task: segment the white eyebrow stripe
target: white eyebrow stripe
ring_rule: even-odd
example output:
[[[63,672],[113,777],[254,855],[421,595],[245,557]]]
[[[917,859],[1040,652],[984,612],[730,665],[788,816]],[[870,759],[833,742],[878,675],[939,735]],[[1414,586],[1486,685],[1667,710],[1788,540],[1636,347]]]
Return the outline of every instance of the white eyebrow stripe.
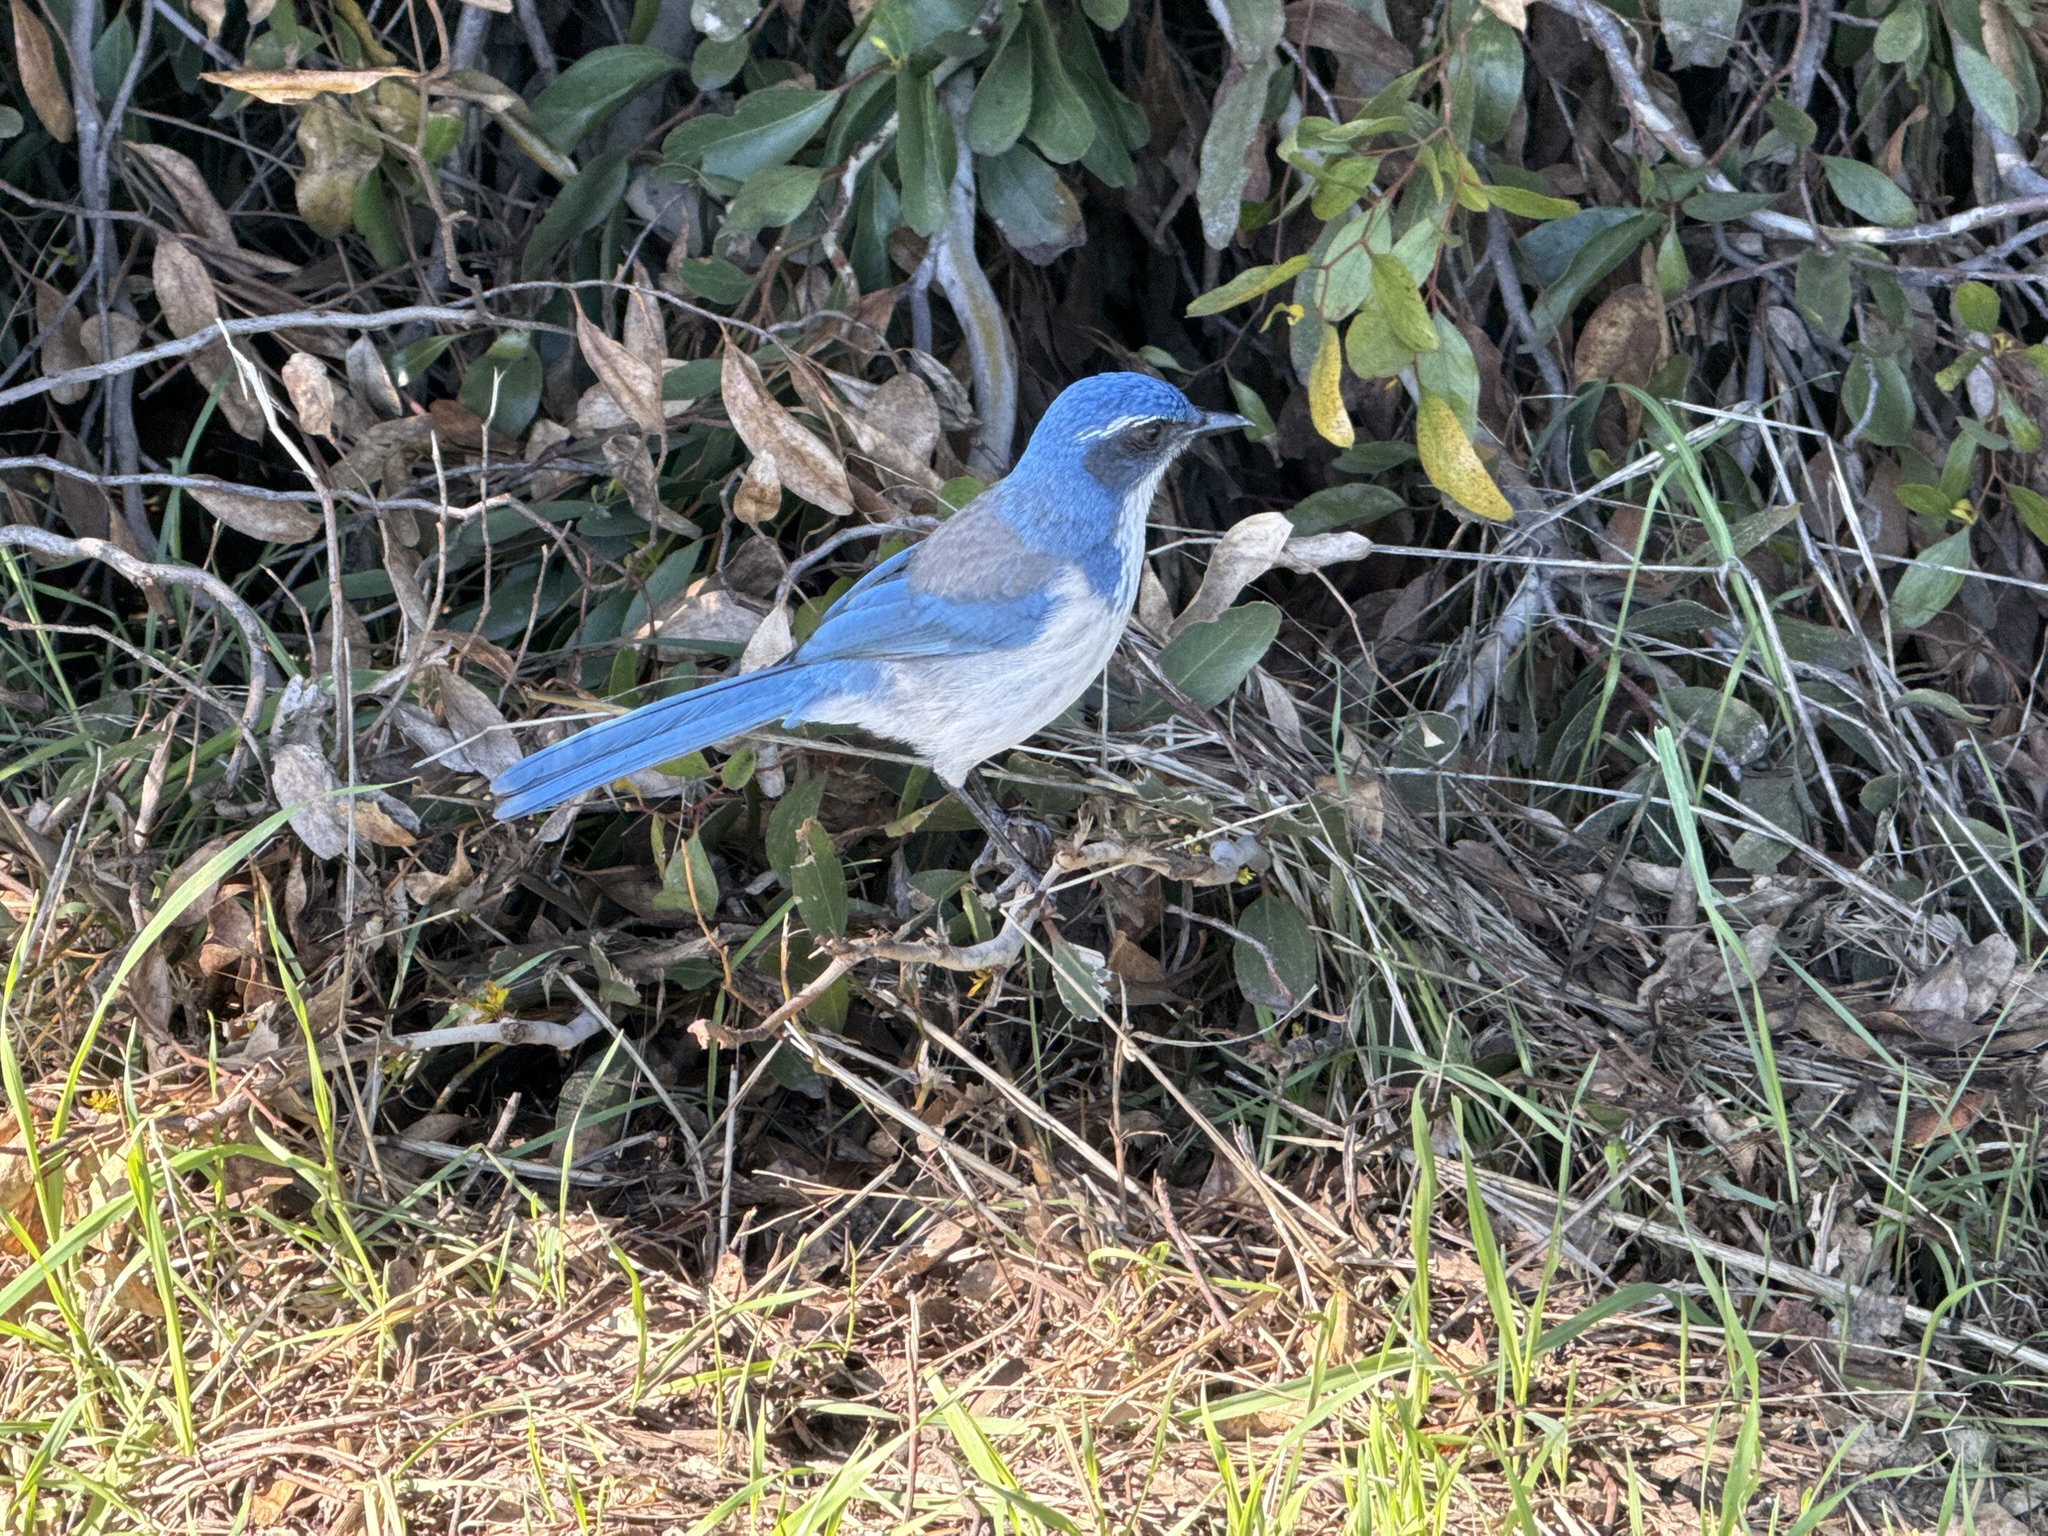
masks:
[[[1094,440],[1112,437],[1133,426],[1167,419],[1153,414],[1137,414],[1118,417],[1101,427],[1084,431],[1078,434],[1080,440]]]

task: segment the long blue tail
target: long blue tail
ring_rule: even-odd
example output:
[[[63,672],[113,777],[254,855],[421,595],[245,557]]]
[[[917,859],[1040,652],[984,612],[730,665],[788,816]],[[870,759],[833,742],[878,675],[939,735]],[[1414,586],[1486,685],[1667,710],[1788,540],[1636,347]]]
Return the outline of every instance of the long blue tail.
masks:
[[[828,690],[827,668],[815,665],[776,667],[736,677],[639,707],[529,755],[494,778],[490,787],[499,798],[495,816],[507,820],[552,808],[578,794],[796,714]]]

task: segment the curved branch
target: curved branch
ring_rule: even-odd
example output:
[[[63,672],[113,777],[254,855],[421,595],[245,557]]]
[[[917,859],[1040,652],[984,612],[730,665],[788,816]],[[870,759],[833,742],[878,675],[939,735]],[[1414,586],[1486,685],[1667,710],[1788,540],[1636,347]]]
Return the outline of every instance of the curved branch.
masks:
[[[1008,471],[1016,425],[1019,356],[1004,311],[975,255],[976,203],[973,154],[966,141],[965,118],[973,90],[967,76],[960,75],[945,88],[945,104],[952,116],[957,146],[956,168],[949,194],[949,219],[934,236],[931,251],[935,277],[960,323],[968,349],[979,423],[968,466],[986,479]]]
[[[239,775],[246,753],[257,754],[255,730],[270,678],[262,623],[253,609],[221,579],[197,567],[145,561],[106,541],[94,538],[69,538],[32,526],[0,525],[0,548],[17,547],[58,560],[89,559],[101,562],[140,588],[184,587],[203,593],[228,613],[242,633],[249,659],[248,694],[239,724],[239,740],[224,771],[224,789],[232,789]]]
[[[2033,170],[2013,139],[1985,123],[2001,180],[2021,195],[1927,223],[1907,226],[1827,226],[1765,209],[1741,221],[1767,236],[1817,243],[1845,242],[1872,245],[1897,245],[1942,241],[1993,223],[2048,212],[2048,178]],[[1620,21],[1598,0],[1550,0],[1556,6],[1579,22],[1603,55],[1616,88],[1627,103],[1636,124],[1685,167],[1707,169],[1705,187],[1716,192],[1740,191],[1710,160],[1702,149],[1652,98],[1635,63]]]

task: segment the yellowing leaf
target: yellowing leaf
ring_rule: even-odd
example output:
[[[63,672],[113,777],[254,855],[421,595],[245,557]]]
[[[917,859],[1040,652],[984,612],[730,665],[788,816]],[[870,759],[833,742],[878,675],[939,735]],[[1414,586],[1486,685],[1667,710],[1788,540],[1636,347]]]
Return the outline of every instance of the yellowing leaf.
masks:
[[[1510,522],[1515,512],[1491,477],[1472,444],[1449,401],[1426,390],[1421,395],[1416,428],[1417,447],[1426,476],[1438,490],[1464,510],[1489,521]]]
[[[1251,267],[1217,288],[1198,296],[1188,307],[1186,313],[1190,318],[1211,315],[1261,295],[1299,275],[1308,265],[1309,257],[1304,253],[1278,264]]]
[[[1336,326],[1325,322],[1309,377],[1309,399],[1312,423],[1323,438],[1341,448],[1350,446],[1354,440],[1354,430],[1341,396],[1342,351]]]
[[[391,77],[418,79],[417,72],[396,67],[366,70],[342,71],[314,70],[241,71],[202,71],[200,78],[213,84],[244,93],[270,105],[302,105],[324,95],[356,95]]]

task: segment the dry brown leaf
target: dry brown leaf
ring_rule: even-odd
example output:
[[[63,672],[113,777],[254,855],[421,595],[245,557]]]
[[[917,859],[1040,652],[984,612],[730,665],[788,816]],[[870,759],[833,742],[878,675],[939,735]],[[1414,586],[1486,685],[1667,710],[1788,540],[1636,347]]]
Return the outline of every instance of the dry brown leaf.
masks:
[[[365,798],[352,801],[352,813],[358,837],[378,846],[397,848],[411,847],[416,840],[414,834],[394,817],[381,797],[377,800]]]
[[[221,487],[195,486],[189,487],[189,494],[204,508],[225,525],[248,536],[276,543],[297,543],[309,540],[321,533],[322,523],[297,501],[275,501],[253,497]]]
[[[149,166],[163,184],[191,231],[205,241],[229,250],[237,249],[229,217],[214,195],[195,162],[168,146],[127,141],[126,148]]]
[[[141,333],[139,324],[129,316],[108,311],[105,315],[88,316],[81,321],[81,345],[88,360],[95,363],[107,362],[133,353],[139,344]]]
[[[790,616],[786,606],[780,606],[773,609],[763,618],[746,645],[739,663],[738,672],[747,673],[772,665],[784,658],[794,647]]]
[[[112,504],[105,488],[96,481],[63,474],[56,478],[56,494],[59,510],[74,536],[84,538],[107,538],[113,522]],[[59,437],[57,458],[79,470],[96,473],[99,467],[76,436],[67,431]]]
[[[211,327],[220,316],[215,286],[203,263],[185,242],[169,234],[158,237],[152,263],[152,281],[164,322],[175,337],[184,338]]]
[[[431,402],[428,407],[428,416],[434,432],[444,443],[470,450],[481,450],[485,443],[485,422],[458,399],[442,399]]]
[[[1360,533],[1338,531],[1289,539],[1274,563],[1282,568],[1303,573],[1318,570],[1330,565],[1362,559],[1371,554],[1374,546],[1370,538]]]
[[[835,515],[848,516],[853,510],[851,491],[843,466],[831,449],[770,395],[753,360],[728,342],[722,360],[721,394],[735,429],[752,454],[772,454],[785,489]]]
[[[351,344],[346,355],[346,373],[352,393],[379,418],[387,420],[404,415],[404,403],[370,337],[364,334]]]
[[[1250,515],[1232,526],[1212,552],[1201,588],[1172,624],[1169,639],[1195,623],[1213,622],[1223,614],[1245,587],[1271,569],[1292,536],[1292,524],[1283,513],[1271,512]]]
[[[324,859],[339,857],[348,847],[348,828],[333,800],[325,797],[338,786],[338,780],[324,756],[312,746],[294,743],[278,748],[271,769],[271,790],[280,807],[298,807],[288,820],[292,830],[316,857]]]
[[[282,380],[302,428],[309,436],[332,437],[334,424],[335,394],[331,377],[323,361],[307,353],[295,352],[282,368]]]
[[[452,767],[463,765],[487,777],[494,777],[522,759],[524,753],[498,707],[484,691],[450,668],[437,668],[431,673],[443,719],[457,744],[457,752],[442,759]]]
[[[775,460],[771,452],[756,455],[748,465],[734,494],[733,515],[748,526],[758,526],[779,512],[781,505],[781,484]]]
[[[593,385],[579,397],[573,414],[574,434],[593,436],[605,435],[629,427],[636,427],[640,424],[614,397],[607,387],[602,383]],[[664,400],[662,404],[664,421],[674,420],[688,413],[694,403],[686,400]]]
[[[1141,570],[1139,591],[1136,604],[1136,621],[1146,632],[1159,639],[1163,640],[1172,622],[1169,598],[1162,583],[1148,562]]]
[[[52,41],[41,20],[24,0],[11,0],[17,67],[22,79],[23,92],[42,127],[57,143],[69,143],[74,136],[75,124],[69,95],[58,72]]]
[[[656,639],[671,642],[706,642],[720,646],[744,646],[760,628],[763,610],[733,591],[720,577],[711,577],[693,583],[679,596],[628,637],[635,640]]]
[[[37,320],[40,337],[39,361],[44,377],[55,378],[89,365],[90,361],[83,344],[79,306],[75,305],[59,319],[65,296],[49,284],[37,279],[35,283]],[[77,381],[56,385],[50,393],[59,404],[72,404],[82,399],[91,387],[88,381]]]
[[[219,398],[219,408],[237,434],[251,441],[262,441],[267,434],[267,427],[260,407],[234,364],[225,341],[216,339],[191,356],[192,372],[203,387],[210,390],[225,378]]]
[[[656,381],[656,397],[660,395],[659,383],[665,372],[666,348],[663,325],[656,303],[649,296],[652,284],[643,266],[636,262],[632,271],[633,287],[625,292],[623,304],[622,340],[625,350],[649,369]]]
[[[225,0],[190,0],[192,12],[202,21],[209,41],[217,41],[226,16]]]
[[[1307,750],[1300,711],[1295,701],[1283,684],[1262,667],[1254,667],[1252,675],[1268,718],[1277,733],[1288,747],[1299,755]]]
[[[1643,387],[1660,364],[1664,347],[1663,300],[1651,287],[1634,283],[1611,294],[1588,319],[1580,335],[1573,359],[1577,382],[1604,379]]]
[[[359,94],[390,78],[419,79],[417,72],[397,67],[360,70],[203,71],[199,77],[206,82],[241,92],[270,105],[304,105],[324,96]]]
[[[1497,18],[1519,32],[1526,32],[1527,25],[1525,0],[1481,0],[1482,6]]]
[[[598,330],[578,305],[576,312],[576,326],[579,346],[587,363],[615,402],[624,410],[631,421],[649,435],[664,432],[659,358],[652,366]]]
[[[938,405],[929,386],[915,374],[905,371],[896,374],[877,388],[863,416],[867,423],[892,438],[919,464],[928,463],[940,437],[941,426]]]

